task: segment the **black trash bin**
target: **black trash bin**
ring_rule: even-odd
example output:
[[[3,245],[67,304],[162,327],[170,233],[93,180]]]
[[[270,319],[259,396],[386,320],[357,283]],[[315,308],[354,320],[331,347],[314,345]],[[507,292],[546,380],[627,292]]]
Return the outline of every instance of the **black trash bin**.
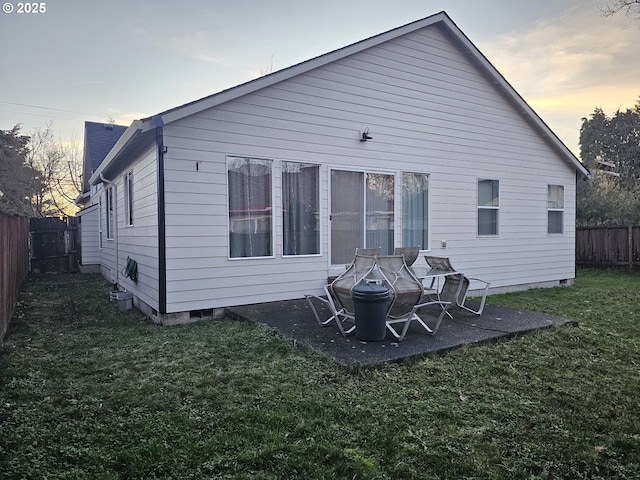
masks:
[[[387,287],[374,283],[360,283],[353,287],[351,293],[354,302],[355,324],[355,333],[357,338],[363,341],[383,341],[386,335],[386,318],[392,299],[391,293]]]

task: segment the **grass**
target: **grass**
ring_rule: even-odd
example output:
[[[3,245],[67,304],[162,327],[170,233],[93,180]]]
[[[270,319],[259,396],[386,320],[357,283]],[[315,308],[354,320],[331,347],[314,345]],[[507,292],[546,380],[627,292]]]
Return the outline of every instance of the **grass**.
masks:
[[[640,276],[609,272],[580,271],[575,286],[491,297],[490,302],[574,318],[579,326],[551,329],[496,343],[459,349],[440,357],[431,357],[367,369],[349,370],[294,345],[264,327],[231,321],[208,321],[168,328],[156,327],[134,311],[120,314],[108,298],[109,286],[98,276],[63,275],[34,278],[25,283],[0,359],[0,477],[4,479],[324,479],[640,479]]]

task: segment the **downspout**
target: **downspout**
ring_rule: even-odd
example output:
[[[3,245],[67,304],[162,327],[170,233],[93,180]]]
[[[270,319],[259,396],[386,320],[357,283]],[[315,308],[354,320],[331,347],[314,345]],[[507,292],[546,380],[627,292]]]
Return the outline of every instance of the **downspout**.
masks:
[[[163,135],[164,123],[161,116],[154,116],[152,119],[155,126],[155,138],[156,142],[158,159],[157,166],[157,207],[158,231],[158,314],[167,314],[167,303],[166,256],[166,230],[165,207],[165,183],[164,160],[164,155],[166,151],[163,140]]]
[[[114,225],[111,226],[115,235],[114,237],[115,245],[115,274],[116,272],[115,281],[115,289],[119,284],[119,251],[119,238],[117,226],[118,225],[117,220],[117,197],[113,199],[116,203],[114,207]],[[114,190],[112,193],[112,196],[115,192],[115,186],[114,182],[108,180],[104,177],[103,173],[100,173],[99,177],[101,181],[111,186]],[[109,205],[107,205],[107,217],[109,214]]]

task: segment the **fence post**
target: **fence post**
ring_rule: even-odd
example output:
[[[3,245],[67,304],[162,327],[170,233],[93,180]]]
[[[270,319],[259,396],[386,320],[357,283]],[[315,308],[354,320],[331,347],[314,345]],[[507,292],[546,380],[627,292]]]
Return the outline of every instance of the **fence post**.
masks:
[[[629,272],[633,272],[634,261],[633,250],[633,225],[629,225],[628,228],[628,250]]]

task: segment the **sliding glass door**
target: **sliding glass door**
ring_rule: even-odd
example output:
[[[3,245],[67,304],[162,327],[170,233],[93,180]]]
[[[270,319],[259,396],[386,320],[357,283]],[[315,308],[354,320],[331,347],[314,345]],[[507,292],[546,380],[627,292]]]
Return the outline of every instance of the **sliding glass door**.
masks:
[[[331,212],[330,216],[331,232],[331,264],[346,264],[352,260],[356,248],[364,246],[364,192],[362,187],[364,176],[363,172],[331,170]]]
[[[353,171],[331,170],[331,212],[330,216],[331,230],[331,264],[345,264],[352,261],[356,248],[371,248],[380,247],[382,254],[393,254],[394,240],[394,175]]]

